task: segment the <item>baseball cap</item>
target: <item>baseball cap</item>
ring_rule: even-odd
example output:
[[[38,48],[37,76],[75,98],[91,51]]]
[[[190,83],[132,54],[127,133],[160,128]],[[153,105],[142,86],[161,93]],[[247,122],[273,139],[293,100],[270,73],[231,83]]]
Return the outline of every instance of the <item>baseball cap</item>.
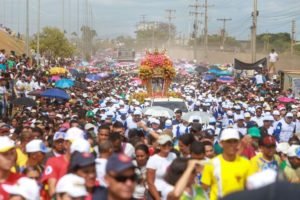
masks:
[[[63,132],[57,131],[59,132],[55,132],[53,139],[53,141],[60,140],[58,139],[63,139],[64,141],[65,137],[65,133]]]
[[[108,160],[106,166],[106,172],[110,172],[111,171],[117,173],[119,173],[127,169],[134,168],[136,167],[134,165],[131,158],[126,155],[121,153],[117,154],[116,153],[112,155],[108,158]]]
[[[290,112],[286,114],[286,117],[293,117],[293,114]]]
[[[59,180],[56,186],[56,193],[66,193],[70,196],[74,198],[81,197],[83,197],[87,195],[87,192],[85,186],[85,180],[81,177],[78,176],[74,174],[66,174],[60,179]]]
[[[236,139],[239,140],[240,138],[239,134],[237,130],[232,128],[227,128],[223,130],[220,137],[220,141],[224,141],[232,139]]]
[[[140,110],[135,110],[133,114],[134,115],[140,115],[141,117],[142,113]]]
[[[174,113],[177,113],[182,114],[182,110],[178,109],[176,109]]]
[[[260,138],[261,136],[260,131],[258,127],[252,127],[248,129],[248,135],[250,135],[252,137],[256,138]]]
[[[252,115],[248,112],[245,112],[244,114],[244,118],[250,118],[251,116]]]
[[[233,112],[230,110],[228,110],[227,113],[228,116],[233,116]]]
[[[276,141],[274,137],[269,135],[267,136],[266,136],[262,138],[261,137],[260,144],[262,146],[269,147],[276,146]]]
[[[166,119],[165,126],[166,127],[170,127],[168,128],[172,127],[172,121],[168,119],[167,121]]]
[[[89,142],[87,140],[83,139],[81,139],[79,138],[72,142],[70,149],[71,154],[72,153],[76,151],[83,153],[89,153],[90,151],[91,146]]]
[[[13,148],[15,148],[15,144],[13,140],[12,140],[7,136],[0,136],[0,153],[4,153],[8,151]]]
[[[36,139],[33,140],[26,144],[26,145],[25,149],[26,153],[31,153],[38,152],[47,153],[48,151],[47,152],[47,147],[45,145],[42,140]]]
[[[83,153],[76,151],[73,153],[72,154],[69,166],[69,168],[71,171],[74,170],[95,164],[95,156],[93,154],[85,152]]]
[[[158,119],[154,118],[151,120],[151,124],[156,124],[160,125],[160,121]]]
[[[274,117],[271,115],[266,115],[263,117],[263,121],[274,121]]]
[[[290,147],[289,143],[285,142],[280,142],[282,143],[277,144],[276,151],[279,153],[287,154]]]
[[[280,115],[280,112],[278,110],[274,110],[272,114],[275,115]]]
[[[300,159],[300,145],[293,145],[289,147],[287,152],[287,156],[290,157],[296,157]]]
[[[27,177],[22,177],[13,185],[3,184],[2,186],[5,191],[10,194],[14,195],[18,195],[23,197],[24,199],[29,200],[39,200],[39,187],[36,181]]]
[[[68,129],[65,136],[65,140],[68,140],[73,141],[77,139],[84,139],[84,134],[83,130],[80,129],[76,127],[71,127],[73,128]]]
[[[168,135],[160,135],[157,141],[159,143],[157,144],[163,145],[167,143],[168,142],[172,142],[172,138]]]
[[[95,129],[96,127],[96,126],[90,123],[87,123],[84,127],[85,130],[88,130],[92,128]]]
[[[244,116],[242,115],[237,115],[236,120],[236,121],[241,120],[245,120]]]

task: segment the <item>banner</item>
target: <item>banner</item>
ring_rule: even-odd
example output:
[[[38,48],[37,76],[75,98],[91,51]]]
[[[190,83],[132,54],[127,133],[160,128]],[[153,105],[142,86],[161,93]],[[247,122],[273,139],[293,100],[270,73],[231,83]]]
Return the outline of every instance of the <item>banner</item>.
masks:
[[[265,58],[267,57],[263,58],[254,63],[246,63],[239,60],[238,59],[234,59],[234,68],[237,70],[255,70],[262,69],[258,66],[261,64],[265,67],[267,66],[267,58]]]

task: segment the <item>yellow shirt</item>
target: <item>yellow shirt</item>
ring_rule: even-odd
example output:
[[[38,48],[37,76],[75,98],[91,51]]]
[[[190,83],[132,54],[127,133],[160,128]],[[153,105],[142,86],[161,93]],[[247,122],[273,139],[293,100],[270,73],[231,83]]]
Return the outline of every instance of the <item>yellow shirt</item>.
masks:
[[[271,161],[265,160],[263,157],[262,153],[258,153],[257,155],[250,160],[251,166],[251,172],[254,173],[262,171],[266,169],[273,169],[278,172],[280,163],[280,158],[278,156],[274,156],[274,159]]]
[[[17,159],[16,164],[17,168],[24,168],[26,165],[28,158],[27,154],[26,154],[23,152],[22,151],[20,148],[16,148],[17,155]]]
[[[247,178],[250,174],[250,162],[245,157],[237,156],[235,160],[231,162],[225,160],[221,154],[211,160],[204,168],[201,181],[204,184],[210,186],[211,190],[210,191],[210,200],[216,200],[221,197],[223,197],[231,193],[245,189],[246,181]]]

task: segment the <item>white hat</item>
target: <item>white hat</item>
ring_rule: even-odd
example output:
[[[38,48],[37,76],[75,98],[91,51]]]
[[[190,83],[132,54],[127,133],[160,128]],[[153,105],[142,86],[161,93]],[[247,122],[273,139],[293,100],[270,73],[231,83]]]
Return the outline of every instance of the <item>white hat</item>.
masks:
[[[120,109],[119,112],[121,115],[126,115],[127,113],[126,109],[124,108],[122,109]]]
[[[216,121],[215,117],[210,117],[209,119],[209,123],[216,123]]]
[[[287,154],[290,147],[289,143],[285,142],[280,142],[282,143],[278,143],[276,147],[276,151],[279,153]]]
[[[165,121],[165,126],[172,126],[172,121],[169,119]]]
[[[300,145],[294,145],[290,146],[287,152],[287,156],[290,157],[296,157],[300,158]]]
[[[66,174],[68,175],[64,175],[61,179],[60,178],[56,186],[56,193],[66,193],[70,196],[74,198],[81,197],[83,197],[87,195],[87,192],[85,186],[85,180],[82,178],[74,174]]]
[[[140,110],[135,110],[133,114],[134,115],[140,115],[141,117],[142,113]]]
[[[251,190],[260,188],[273,183],[276,181],[277,173],[275,170],[271,169],[267,169],[260,172],[254,174],[249,177],[248,177],[246,185],[247,185],[247,189]]]
[[[252,115],[248,112],[245,112],[244,114],[244,118],[250,118],[251,116]]]
[[[58,118],[63,119],[63,115],[61,114],[56,114],[56,118]]]
[[[12,140],[7,136],[0,136],[0,153],[2,153],[6,152],[11,149],[15,147],[15,144],[13,140]]]
[[[221,133],[220,141],[224,141],[232,139],[236,139],[239,140],[240,138],[239,134],[237,130],[232,128],[228,128],[224,129]]]
[[[271,115],[264,115],[263,117],[263,121],[274,121],[274,117]]]
[[[293,117],[293,114],[290,112],[286,114],[286,117]]]
[[[68,140],[73,141],[77,139],[84,139],[84,134],[83,130],[80,129],[76,127],[71,127],[73,128],[68,129],[68,131],[67,131],[65,136],[65,140]]]
[[[227,113],[228,116],[233,116],[233,112],[230,110],[228,110]]]
[[[277,110],[275,110],[271,113],[274,115],[280,115],[280,112]]]
[[[167,143],[168,142],[172,142],[172,139],[169,135],[163,134],[159,136],[158,141],[157,139],[158,144],[163,145]]]
[[[242,115],[237,115],[235,120],[237,121],[240,120],[245,120],[244,116]]]
[[[26,153],[31,153],[38,152],[47,153],[48,151],[47,152],[47,147],[45,145],[42,140],[36,139],[33,140],[26,144],[26,145],[25,149]]]
[[[96,127],[96,126],[90,123],[87,123],[84,128],[86,130],[88,130],[92,128],[95,129]]]
[[[65,133],[63,132],[58,131],[57,133],[56,131],[53,137],[54,142],[55,141],[61,139],[65,139]]]
[[[160,121],[158,119],[154,118],[151,119],[151,124],[156,124],[160,125]]]
[[[19,195],[23,197],[24,199],[29,200],[40,200],[39,187],[36,181],[27,177],[22,177],[17,181],[15,185],[11,185],[3,184],[2,186],[5,191],[10,194],[15,195]]]
[[[90,144],[87,140],[83,139],[76,139],[76,140],[72,142],[70,149],[71,154],[72,153],[76,151],[83,153],[90,153],[90,148],[91,148]]]

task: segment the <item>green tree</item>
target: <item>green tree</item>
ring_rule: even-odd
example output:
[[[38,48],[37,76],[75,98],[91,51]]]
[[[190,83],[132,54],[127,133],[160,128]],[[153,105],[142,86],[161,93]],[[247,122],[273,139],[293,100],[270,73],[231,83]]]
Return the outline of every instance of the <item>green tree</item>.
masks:
[[[257,36],[257,46],[258,50],[262,50],[266,44],[267,41],[268,50],[267,48],[268,51],[273,48],[277,50],[275,51],[283,52],[288,51],[290,48],[291,38],[289,33],[264,33]]]
[[[41,55],[56,57],[70,57],[74,54],[75,50],[75,47],[68,40],[60,29],[53,27],[45,27],[40,34],[40,51]],[[35,33],[33,40],[32,40],[30,45],[32,49],[37,50],[37,36]]]

